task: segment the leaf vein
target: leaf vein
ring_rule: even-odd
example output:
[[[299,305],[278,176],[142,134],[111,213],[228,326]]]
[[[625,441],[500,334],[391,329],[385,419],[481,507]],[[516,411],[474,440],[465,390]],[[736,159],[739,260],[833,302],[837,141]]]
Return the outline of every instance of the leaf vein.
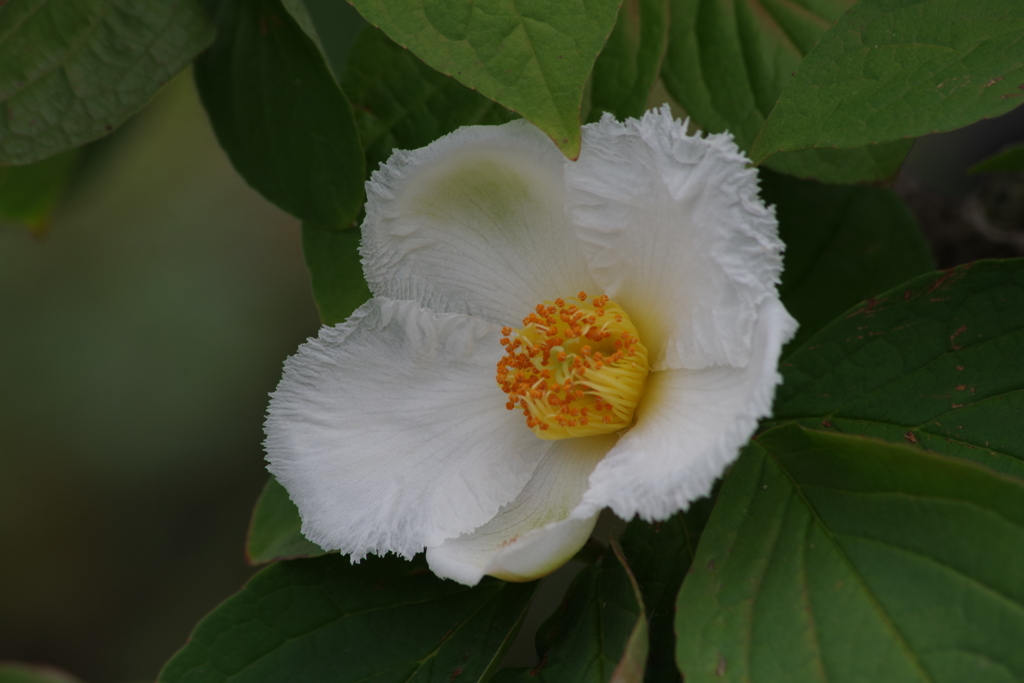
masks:
[[[910,647],[902,633],[896,626],[888,612],[883,607],[857,570],[852,560],[842,547],[831,530],[805,495],[801,487],[789,472],[772,452],[766,449],[767,453],[790,482],[792,487],[823,532],[830,540],[836,552],[840,556],[854,576],[882,622],[890,632],[896,642],[904,652],[907,658],[923,677],[927,681],[934,682],[915,653]]]

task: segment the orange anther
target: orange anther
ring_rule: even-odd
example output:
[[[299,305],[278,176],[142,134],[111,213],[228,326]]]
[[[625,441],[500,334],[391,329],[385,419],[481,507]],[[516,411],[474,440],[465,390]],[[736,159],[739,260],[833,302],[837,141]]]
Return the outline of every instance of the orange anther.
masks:
[[[639,345],[634,327],[622,310],[605,295],[599,295],[586,304],[587,294],[582,290],[577,298],[568,302],[562,298],[541,303],[525,318],[521,330],[503,327],[500,340],[506,355],[496,363],[496,380],[505,396],[507,409],[521,408],[528,427],[546,439],[602,434],[627,428],[632,419],[632,412],[646,382],[647,364],[646,349]]]

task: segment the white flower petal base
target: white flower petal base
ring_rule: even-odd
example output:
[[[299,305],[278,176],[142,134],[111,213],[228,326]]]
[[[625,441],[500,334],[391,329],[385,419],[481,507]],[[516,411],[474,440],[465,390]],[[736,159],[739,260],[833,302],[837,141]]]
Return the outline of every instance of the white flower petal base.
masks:
[[[636,515],[648,520],[663,520],[709,493],[715,480],[738,455],[740,450],[754,432],[760,419],[770,415],[776,385],[782,380],[776,368],[781,348],[794,335],[797,324],[777,299],[771,297],[759,306],[750,361],[745,367],[714,367],[697,370],[673,370],[651,373],[644,398],[636,412],[636,422],[595,470],[581,508],[593,511],[609,506],[620,518],[629,519]]]
[[[595,279],[602,290],[629,313],[651,355],[651,370],[697,369],[719,365],[744,366],[750,357],[752,332],[760,303],[775,294],[783,262],[774,209],[765,206],[758,196],[757,169],[746,168],[747,160],[728,133],[707,136],[689,135],[666,107],[620,123],[609,115],[583,128],[583,147],[578,163],[565,165],[569,207]]]
[[[550,573],[570,559],[587,542],[601,510],[580,516],[576,509],[587,487],[590,474],[618,438],[613,435],[564,440],[556,442],[538,467],[531,481],[513,502],[503,507],[497,516],[479,529],[428,549],[426,557],[430,567],[436,574],[473,586],[486,574],[510,581],[529,581]]]
[[[511,420],[493,375],[500,354],[500,329],[478,318],[427,311],[414,302],[375,298],[363,306],[343,325],[322,329],[318,339],[308,341],[286,362],[284,375],[270,402],[266,445],[270,470],[288,490],[303,519],[302,533],[326,550],[338,549],[358,560],[367,554],[392,552],[407,557],[486,523],[523,489],[550,446],[536,438],[522,420]]]
[[[363,224],[361,250],[367,282],[375,296],[415,300],[434,311],[470,314],[501,325],[514,325],[542,301],[595,288],[579,244],[565,210],[564,156],[539,129],[522,120],[499,126],[464,127],[419,150],[396,152],[367,182],[366,218]]]

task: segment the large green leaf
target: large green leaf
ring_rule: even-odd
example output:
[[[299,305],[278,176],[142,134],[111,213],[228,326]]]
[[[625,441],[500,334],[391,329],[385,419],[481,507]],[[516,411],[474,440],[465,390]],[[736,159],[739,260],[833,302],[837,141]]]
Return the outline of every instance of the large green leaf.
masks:
[[[576,159],[580,148],[580,111],[585,84],[615,22],[621,0],[564,0],[560,2],[533,0],[356,0],[352,3],[369,22],[381,28],[396,43],[411,50],[429,66],[452,77],[523,116],[543,130],[568,157]]]
[[[301,532],[301,519],[295,505],[290,499],[286,489],[271,476],[258,499],[253,511],[246,543],[246,555],[250,564],[256,565],[265,564],[276,560],[318,556],[325,553],[321,548],[304,537]]]
[[[647,620],[640,590],[617,544],[613,541],[612,546],[598,561],[584,569],[572,583],[558,611],[539,628],[536,640],[540,663],[533,669],[508,669],[501,671],[495,679],[495,683],[525,683],[535,681],[542,683],[642,683],[648,650]]]
[[[1010,0],[861,0],[815,45],[781,95],[751,150],[751,158],[758,163],[779,151],[806,148],[849,148],[950,130],[1009,111],[1024,101],[1024,2]]]
[[[28,165],[0,167],[0,222],[11,222],[25,226],[38,235],[46,232],[51,212],[66,188],[67,182],[79,158],[80,149],[70,149],[46,159]]]
[[[668,19],[668,0],[625,0],[620,8],[618,19],[604,48],[594,64],[591,83],[591,107],[586,120],[593,122],[598,120],[604,112],[609,112],[620,120],[630,117],[639,118],[645,111],[650,91],[657,78],[667,43]]]
[[[762,195],[766,202],[775,205],[782,238],[786,247],[780,294],[788,310],[800,323],[800,328],[788,348],[794,349],[831,320],[860,301],[935,268],[928,248],[913,217],[903,203],[890,191],[876,188],[827,185],[761,170]]]
[[[195,75],[199,91],[221,145],[246,181],[281,208],[318,227],[337,229],[351,226],[363,202],[363,156],[350,107],[316,45],[278,0],[224,0],[218,8],[218,41],[196,62]]]
[[[741,149],[749,150],[786,84],[807,53],[837,19],[853,4],[854,0],[804,0],[798,3],[781,0],[671,0],[671,23],[669,43],[661,74],[666,88],[701,128],[709,132],[731,131]],[[773,157],[768,164],[780,172],[827,182],[879,181],[894,174],[909,149],[909,143],[850,150],[809,150]]]
[[[687,683],[755,682],[1009,683],[1024,680],[1024,571],[1024,483],[970,463],[903,446],[856,437],[815,432],[789,425],[760,435],[729,471],[677,604],[678,660]]]
[[[394,557],[370,557],[354,566],[344,556],[329,556],[275,563],[255,576],[241,591],[218,607],[197,626],[188,642],[165,667],[158,680],[162,683],[191,683],[293,681],[440,683],[481,681],[497,667],[524,613],[536,584],[513,584],[487,579],[473,589],[435,577],[420,556],[411,563]]]
[[[49,667],[8,662],[0,662],[0,683],[78,683],[77,679],[63,671]]]
[[[652,523],[636,518],[628,524],[622,539],[622,550],[640,589],[648,618],[649,650],[645,679],[649,683],[679,683],[681,678],[674,659],[675,644],[674,625],[676,596],[684,578],[690,569],[699,538],[712,508],[710,499],[700,499],[690,505],[688,511],[678,513],[666,521]]]
[[[27,165],[105,135],[145,104],[214,39],[213,26],[195,0],[20,0],[0,5],[0,165]]]
[[[984,261],[921,277],[865,301],[821,330],[781,363],[784,382],[778,390],[774,410],[774,423],[793,421],[806,426],[871,436],[897,442],[915,444],[941,453],[977,461],[999,471],[1024,476],[1024,259]]]
[[[355,119],[366,157],[366,168],[368,174],[389,158],[394,149],[417,149],[464,125],[499,123],[511,120],[511,113],[479,93],[429,67],[409,51],[400,47],[378,29],[368,26],[359,36],[348,61],[341,83],[354,109]]]

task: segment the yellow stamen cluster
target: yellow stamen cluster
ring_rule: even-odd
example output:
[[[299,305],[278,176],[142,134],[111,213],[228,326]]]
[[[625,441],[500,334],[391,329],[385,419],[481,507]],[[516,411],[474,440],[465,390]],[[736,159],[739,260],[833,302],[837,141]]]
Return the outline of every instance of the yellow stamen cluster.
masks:
[[[507,352],[497,365],[497,383],[508,396],[506,407],[510,410],[522,408],[528,426],[541,438],[550,440],[611,433],[631,426],[635,407],[643,394],[649,369],[647,350],[640,341],[636,329],[623,309],[603,295],[588,302],[586,292],[580,292],[577,297],[542,302],[525,318],[521,329],[503,328],[501,343]]]

